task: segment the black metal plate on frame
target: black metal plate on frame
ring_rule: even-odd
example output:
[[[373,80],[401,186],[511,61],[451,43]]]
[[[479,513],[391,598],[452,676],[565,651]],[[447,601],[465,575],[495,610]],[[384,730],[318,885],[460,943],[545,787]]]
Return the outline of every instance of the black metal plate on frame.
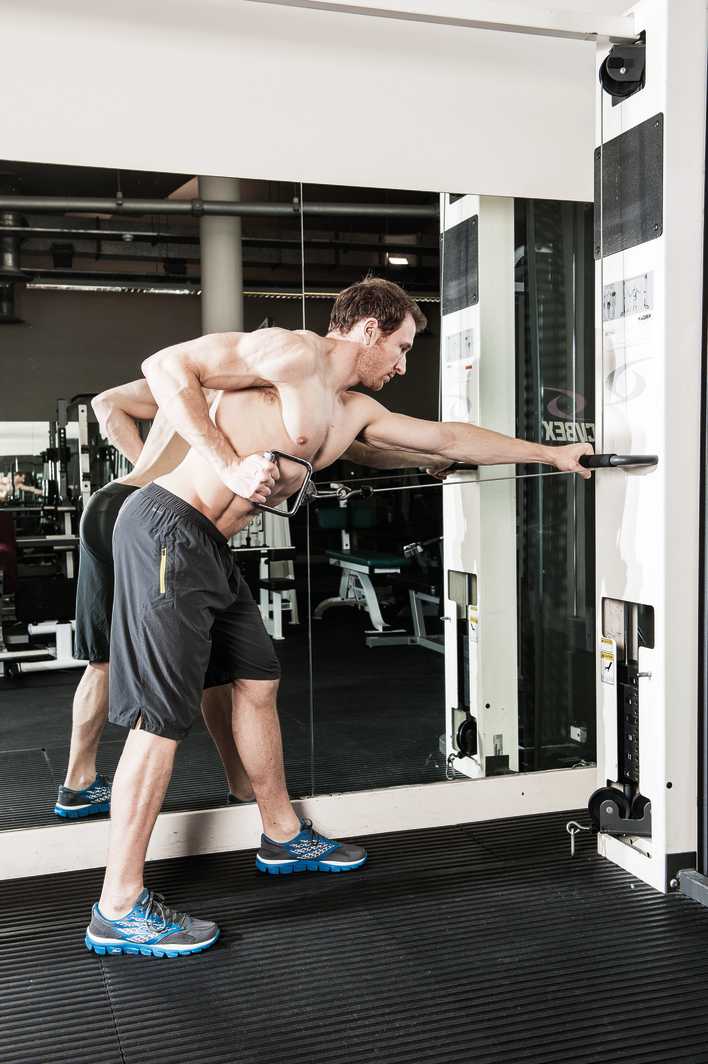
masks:
[[[465,193],[449,193],[448,195],[449,203],[452,204],[456,202],[460,199],[464,197]]]
[[[603,149],[603,220],[604,256],[613,255],[661,236],[663,231],[663,134],[664,116],[660,113],[606,143]],[[600,148],[595,149],[594,256],[597,261],[600,257]]]
[[[620,781],[639,784],[639,709],[638,686],[638,665],[634,663],[624,664],[620,663],[618,670],[618,709]]]
[[[478,285],[478,216],[475,215],[445,231],[442,235],[443,247],[443,258],[442,313],[448,314],[477,304],[479,300]]]

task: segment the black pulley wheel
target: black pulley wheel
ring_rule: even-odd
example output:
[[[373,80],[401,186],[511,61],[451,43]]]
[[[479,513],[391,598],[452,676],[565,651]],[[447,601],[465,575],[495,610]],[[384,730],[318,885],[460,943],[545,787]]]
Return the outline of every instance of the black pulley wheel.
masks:
[[[477,723],[476,719],[472,717],[467,717],[459,726],[457,731],[456,740],[459,752],[459,756],[464,757],[473,756],[477,754]]]
[[[622,99],[627,98],[635,93],[639,86],[639,80],[618,80],[617,76],[617,72],[612,69],[610,57],[605,59],[600,68],[599,75],[599,79],[603,89],[611,95]]]
[[[631,819],[641,820],[647,806],[650,805],[650,799],[641,794],[637,794],[633,799],[631,805]]]
[[[588,810],[593,826],[598,830],[600,826],[600,812],[603,802],[610,800],[614,802],[617,806],[620,818],[626,819],[629,815],[630,811],[630,803],[623,793],[612,787],[604,787],[596,790],[590,797],[588,804]]]

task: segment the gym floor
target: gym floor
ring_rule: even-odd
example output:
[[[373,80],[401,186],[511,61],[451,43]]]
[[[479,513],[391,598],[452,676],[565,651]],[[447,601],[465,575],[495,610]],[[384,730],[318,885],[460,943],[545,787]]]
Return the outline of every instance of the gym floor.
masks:
[[[433,781],[444,779],[444,759],[440,756],[438,739],[444,728],[443,656],[427,649],[412,647],[365,647],[366,615],[346,608],[335,608],[313,625],[315,793],[329,793]],[[5,800],[0,809],[0,830],[58,823],[52,812],[59,783],[63,783],[68,762],[72,699],[83,670],[28,673],[17,681],[1,680],[2,709],[0,713],[0,779]],[[290,793],[296,798],[311,792],[307,627],[286,626],[286,639],[276,645],[284,669],[279,701]],[[227,788],[221,762],[200,716],[187,740],[179,746],[175,769],[163,807],[167,811],[209,807],[225,802]],[[98,770],[112,777],[125,741],[125,731],[108,724],[98,752]]]
[[[597,855],[594,840],[581,836],[572,860],[564,827],[569,813],[367,837],[371,860],[364,869],[344,875],[261,876],[255,871],[253,851],[155,862],[147,866],[146,882],[178,907],[220,923],[222,937],[207,953],[188,958],[98,957],[85,950],[82,935],[100,889],[102,869],[6,882],[0,895],[0,1019],[3,1064],[141,1064],[147,1060],[207,1064],[306,1064],[321,1060],[358,1064],[376,1059],[395,1064],[464,1060],[482,1064],[659,1064],[708,1061],[708,912],[681,895],[663,896]]]

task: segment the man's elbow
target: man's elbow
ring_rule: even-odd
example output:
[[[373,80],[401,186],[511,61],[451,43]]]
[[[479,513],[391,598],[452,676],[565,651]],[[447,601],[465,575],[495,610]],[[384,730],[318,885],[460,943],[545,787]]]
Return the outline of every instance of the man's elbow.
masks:
[[[141,364],[141,370],[146,380],[150,383],[155,373],[161,364],[163,353],[161,350],[145,358]]]
[[[91,405],[100,427],[103,435],[105,436],[105,429],[114,404],[112,403],[110,389],[95,396],[91,401]]]
[[[199,366],[195,365],[189,351],[181,347],[173,347],[158,351],[145,359],[141,364],[141,370],[155,397],[159,399],[161,393],[167,388],[170,392],[179,391],[186,388],[192,387],[195,381],[200,382]]]

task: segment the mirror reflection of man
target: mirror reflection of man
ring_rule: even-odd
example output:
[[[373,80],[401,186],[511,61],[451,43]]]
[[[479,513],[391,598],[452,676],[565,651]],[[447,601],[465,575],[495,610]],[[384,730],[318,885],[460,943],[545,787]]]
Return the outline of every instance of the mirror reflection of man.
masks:
[[[5,502],[17,495],[21,500],[25,495],[32,496],[42,496],[44,491],[40,488],[27,482],[27,474],[17,473],[0,473],[0,502]]]
[[[276,699],[280,668],[256,606],[235,565],[227,540],[246,525],[258,503],[279,504],[299,485],[265,455],[275,450],[305,457],[321,470],[356,446],[403,453],[409,466],[460,461],[481,464],[540,462],[587,477],[578,459],[592,449],[582,444],[550,449],[463,423],[426,421],[392,413],[371,397],[351,390],[357,383],[376,391],[406,370],[406,357],[426,320],[417,305],[396,284],[373,278],[345,290],[336,300],[327,336],[276,329],[208,336],[156,353],[142,365],[160,413],[127,488],[151,481],[122,504],[113,535],[115,596],[110,638],[111,722],[131,728],[113,786],[111,843],[103,891],[87,930],[86,945],[101,952],[148,952],[198,952],[212,944],[219,932],[215,924],[172,911],[143,884],[144,855],[171,775],[177,743],[186,736],[198,712],[204,686],[230,688],[233,741],[259,807],[264,829],[256,865],[263,871],[342,871],[360,866],[367,857],[363,848],[326,838],[295,814],[286,790]]]

